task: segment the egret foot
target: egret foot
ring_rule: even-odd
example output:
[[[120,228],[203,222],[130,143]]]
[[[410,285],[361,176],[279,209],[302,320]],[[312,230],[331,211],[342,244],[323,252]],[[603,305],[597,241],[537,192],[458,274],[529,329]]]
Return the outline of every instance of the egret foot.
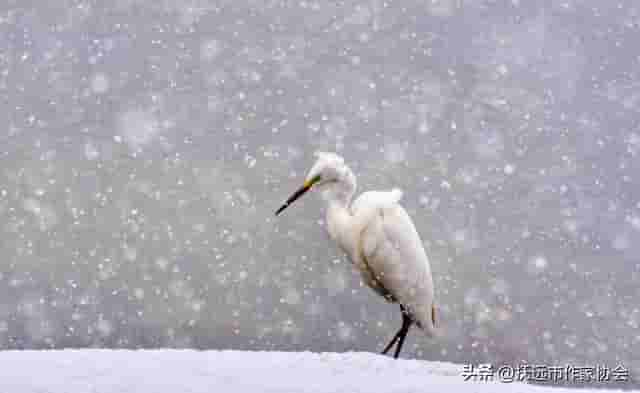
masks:
[[[402,320],[402,325],[396,334],[381,353],[382,354],[386,354],[397,341],[396,349],[393,357],[397,359],[404,343],[404,341],[413,322],[411,318],[405,308],[401,304]]]

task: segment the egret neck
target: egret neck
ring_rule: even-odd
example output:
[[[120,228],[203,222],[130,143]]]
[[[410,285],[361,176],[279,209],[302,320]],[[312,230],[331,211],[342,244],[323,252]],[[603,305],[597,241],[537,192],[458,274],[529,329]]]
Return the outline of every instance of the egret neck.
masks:
[[[340,180],[331,183],[327,185],[324,191],[323,196],[327,204],[326,219],[327,229],[332,239],[338,242],[341,248],[351,256],[354,246],[355,238],[353,238],[353,231],[350,230],[353,221],[353,217],[350,211],[350,205],[356,190],[356,186],[355,177],[349,168]]]

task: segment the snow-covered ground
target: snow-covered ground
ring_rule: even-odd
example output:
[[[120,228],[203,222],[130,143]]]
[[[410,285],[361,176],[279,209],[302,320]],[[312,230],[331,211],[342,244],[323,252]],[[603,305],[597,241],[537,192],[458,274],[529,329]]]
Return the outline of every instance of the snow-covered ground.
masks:
[[[65,350],[61,351],[0,351],[0,392],[23,393],[117,393],[134,392],[138,393],[221,392],[229,393],[284,392],[332,392],[336,393],[375,392],[552,392],[558,393],[588,391],[536,386],[521,383],[469,382],[462,377],[463,366],[447,363],[401,359],[397,360],[370,353],[352,353],[266,352],[171,350]]]

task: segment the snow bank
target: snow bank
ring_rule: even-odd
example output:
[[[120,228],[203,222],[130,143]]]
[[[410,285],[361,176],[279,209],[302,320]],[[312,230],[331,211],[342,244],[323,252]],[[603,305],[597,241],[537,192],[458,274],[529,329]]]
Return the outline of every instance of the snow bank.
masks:
[[[302,393],[311,392],[355,393],[360,392],[529,392],[577,393],[584,390],[543,387],[516,383],[482,382],[465,382],[461,374],[463,366],[446,363],[411,360],[397,360],[370,353],[337,353],[210,351],[180,350],[65,350],[61,351],[0,351],[0,392],[23,393],[41,392],[54,393],[119,393],[134,392],[138,393],[219,392],[229,393],[282,392]]]

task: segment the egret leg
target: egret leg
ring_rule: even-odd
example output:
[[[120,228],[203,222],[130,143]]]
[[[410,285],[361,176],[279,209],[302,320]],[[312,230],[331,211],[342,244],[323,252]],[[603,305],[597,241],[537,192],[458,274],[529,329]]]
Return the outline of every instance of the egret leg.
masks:
[[[394,359],[398,357],[409,329],[412,323],[412,321],[406,310],[404,306],[400,305],[403,320],[402,321],[402,325],[396,334],[388,344],[382,352],[382,354],[386,354],[397,341],[398,343],[394,356]]]
[[[381,353],[382,355],[386,354],[397,341],[402,331],[402,327],[395,335],[392,339],[387,345]]]
[[[401,334],[399,337],[399,339],[394,356],[395,359],[397,359],[399,355],[410,327],[412,323],[410,317],[405,314],[403,314],[403,323],[401,329]]]

